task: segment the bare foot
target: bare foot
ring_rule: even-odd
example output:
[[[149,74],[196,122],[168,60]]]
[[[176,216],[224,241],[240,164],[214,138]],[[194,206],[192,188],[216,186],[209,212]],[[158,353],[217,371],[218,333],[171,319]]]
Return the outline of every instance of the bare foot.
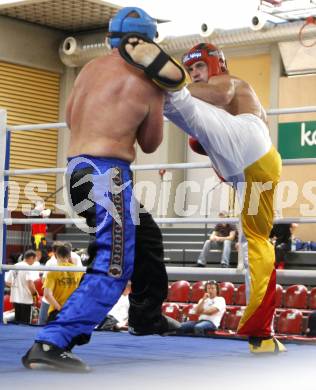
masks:
[[[125,46],[126,51],[135,63],[148,67],[155,59],[160,53],[160,49],[157,45],[150,43],[144,41],[135,37],[133,37],[128,39],[129,44],[128,42]],[[181,80],[183,76],[180,70],[173,62],[169,60],[161,69],[158,74],[160,77],[164,77],[174,81]]]

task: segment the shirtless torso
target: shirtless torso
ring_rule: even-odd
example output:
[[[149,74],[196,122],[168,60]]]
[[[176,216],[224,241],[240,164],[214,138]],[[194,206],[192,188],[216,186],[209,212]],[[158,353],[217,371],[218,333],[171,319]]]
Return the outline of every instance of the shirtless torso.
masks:
[[[163,129],[163,108],[164,98],[161,90],[146,79],[142,72],[128,65],[119,55],[115,48],[110,54],[96,59],[87,64],[79,74],[67,103],[66,114],[66,121],[71,132],[71,136],[68,151],[68,157],[85,154],[95,156],[119,158],[131,162],[135,159],[135,149],[134,145],[136,140],[145,153],[151,153],[156,150],[162,141]]]
[[[261,104],[253,88],[245,81],[229,75],[220,75],[218,76],[214,76],[209,79],[207,83],[203,82],[194,82],[188,86],[191,94],[195,97],[222,108],[233,115],[238,115],[246,113],[254,114],[267,123],[267,118],[266,113]]]

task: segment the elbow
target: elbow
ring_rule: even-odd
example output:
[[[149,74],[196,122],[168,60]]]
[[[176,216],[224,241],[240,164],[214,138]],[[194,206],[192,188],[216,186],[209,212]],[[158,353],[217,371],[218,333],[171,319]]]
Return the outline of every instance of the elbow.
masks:
[[[158,147],[158,144],[157,146],[151,145],[147,145],[149,146],[142,146],[141,148],[144,153],[149,154],[150,154],[156,151]]]
[[[51,298],[51,294],[50,291],[45,291],[44,289],[44,294],[43,295],[46,300],[49,300]]]

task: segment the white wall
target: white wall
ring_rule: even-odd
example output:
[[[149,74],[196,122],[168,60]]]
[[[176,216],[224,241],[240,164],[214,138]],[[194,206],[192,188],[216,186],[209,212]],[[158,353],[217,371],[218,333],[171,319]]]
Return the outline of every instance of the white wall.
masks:
[[[62,32],[37,25],[20,21],[10,18],[0,16],[0,60],[8,62],[52,71],[54,72],[63,73],[64,67],[59,58],[58,50],[59,44],[65,34]]]

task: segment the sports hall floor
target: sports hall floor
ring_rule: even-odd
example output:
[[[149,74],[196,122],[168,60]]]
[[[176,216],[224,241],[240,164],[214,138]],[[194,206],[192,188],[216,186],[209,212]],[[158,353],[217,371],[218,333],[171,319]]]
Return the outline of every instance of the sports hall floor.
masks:
[[[190,337],[165,337],[155,336],[135,337],[127,333],[95,332],[90,343],[75,350],[93,369],[91,373],[79,374],[43,370],[39,371],[27,370],[20,364],[20,358],[31,344],[37,331],[36,327],[17,325],[0,325],[0,389],[49,390],[82,390],[106,389],[121,390],[145,389],[149,390],[208,389],[221,390],[232,389],[255,390],[260,389],[295,390],[316,390],[315,368],[316,364],[316,346],[288,344],[288,353],[268,356],[255,356],[248,353],[247,341]]]

